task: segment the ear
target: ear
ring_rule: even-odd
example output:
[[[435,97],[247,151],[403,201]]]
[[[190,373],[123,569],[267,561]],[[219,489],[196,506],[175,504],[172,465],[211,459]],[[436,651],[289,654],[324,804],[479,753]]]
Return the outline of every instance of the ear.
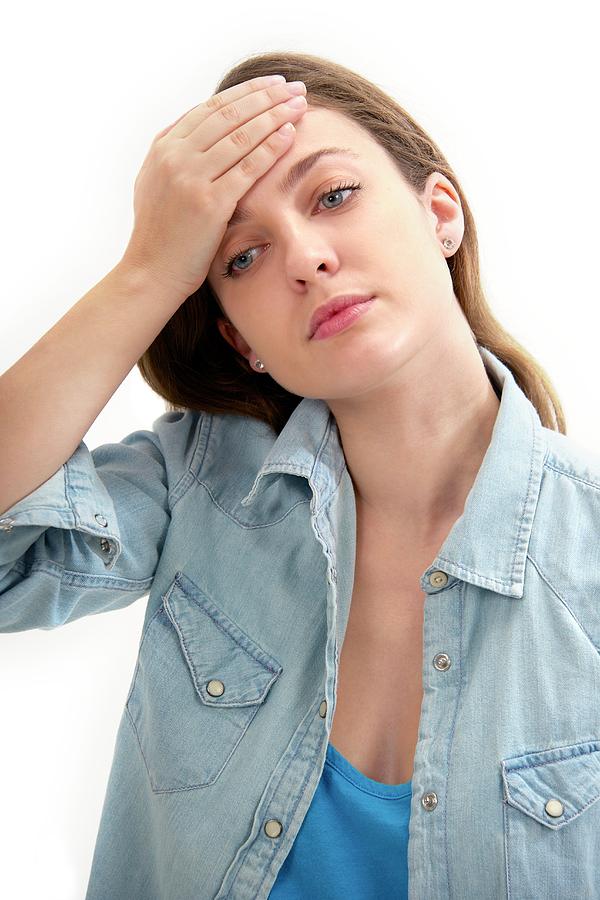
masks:
[[[434,231],[435,242],[440,245],[445,238],[451,238],[455,245],[451,251],[444,250],[444,254],[453,255],[456,251],[462,240],[464,233],[464,218],[459,195],[451,181],[439,172],[432,172],[428,178],[420,198],[425,211],[431,220]]]
[[[232,347],[249,361],[251,351],[250,347],[232,323],[223,318],[217,318],[217,326],[222,336]]]

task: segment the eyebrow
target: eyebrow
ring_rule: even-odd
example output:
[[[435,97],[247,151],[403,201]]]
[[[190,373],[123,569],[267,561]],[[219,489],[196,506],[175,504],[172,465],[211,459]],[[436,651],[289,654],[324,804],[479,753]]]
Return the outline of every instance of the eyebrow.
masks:
[[[317,150],[296,162],[279,184],[277,190],[283,196],[289,195],[300,181],[305,177],[312,168],[322,157],[332,155],[345,155],[359,160],[360,156],[348,148],[326,147]],[[237,206],[231,218],[227,223],[226,231],[238,224],[250,221],[255,217],[251,211],[243,207]]]

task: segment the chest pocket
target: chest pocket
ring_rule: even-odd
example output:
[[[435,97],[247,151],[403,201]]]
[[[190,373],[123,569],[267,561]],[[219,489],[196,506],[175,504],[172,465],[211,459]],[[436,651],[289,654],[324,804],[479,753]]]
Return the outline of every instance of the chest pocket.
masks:
[[[219,609],[202,590],[181,572],[177,572],[157,611],[147,624],[141,643],[131,688],[126,703],[126,710],[135,731],[153,792],[185,790],[210,785],[219,777],[283,669],[280,663]]]
[[[504,796],[504,832],[507,873],[507,895],[510,900],[563,900],[567,897],[598,899],[600,895],[600,802],[600,741],[588,741],[573,745],[534,752],[505,759],[501,762]]]

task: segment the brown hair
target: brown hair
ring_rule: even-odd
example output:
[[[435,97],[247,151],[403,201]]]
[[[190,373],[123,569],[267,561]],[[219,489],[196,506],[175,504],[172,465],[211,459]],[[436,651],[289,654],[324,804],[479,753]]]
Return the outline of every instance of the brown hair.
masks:
[[[542,425],[566,434],[566,424],[560,401],[544,369],[495,318],[484,295],[479,270],[478,244],[474,219],[456,175],[433,140],[401,106],[377,86],[350,69],[322,57],[296,52],[267,52],[250,57],[237,64],[219,81],[214,94],[250,79],[274,73],[305,82],[309,105],[339,111],[363,127],[392,156],[410,187],[420,194],[430,173],[437,171],[450,179],[460,197],[464,218],[464,234],[458,250],[447,259],[454,291],[477,343],[487,348],[510,369],[516,381],[539,414]],[[167,410],[191,410],[251,416],[268,423],[278,435],[302,397],[284,389],[268,374],[254,372],[246,359],[223,338],[215,322],[226,315],[207,279],[178,309],[137,363],[142,376],[152,389],[167,401]]]

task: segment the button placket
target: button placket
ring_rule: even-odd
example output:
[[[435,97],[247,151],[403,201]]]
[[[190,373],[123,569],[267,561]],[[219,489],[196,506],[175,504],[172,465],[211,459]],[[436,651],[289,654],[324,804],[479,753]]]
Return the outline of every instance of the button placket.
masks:
[[[282,823],[276,819],[270,819],[266,821],[263,829],[266,835],[271,838],[277,838],[282,834],[283,830]],[[326,716],[328,704],[326,699],[323,699],[320,704],[318,711],[320,717],[324,719]]]
[[[439,590],[447,585],[449,580],[448,574],[441,570],[432,570],[426,577],[428,584],[437,590]],[[428,812],[435,810],[438,804],[438,799],[437,794],[433,791],[428,791],[421,795],[421,807]],[[433,665],[435,669],[441,672],[447,671],[451,665],[451,659],[447,653],[441,652],[435,655],[433,659]]]

